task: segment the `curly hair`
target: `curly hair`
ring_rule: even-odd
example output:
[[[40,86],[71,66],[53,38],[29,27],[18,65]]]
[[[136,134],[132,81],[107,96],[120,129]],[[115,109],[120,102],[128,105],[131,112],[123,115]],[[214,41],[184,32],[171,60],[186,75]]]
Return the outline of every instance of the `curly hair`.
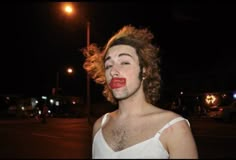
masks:
[[[105,78],[104,59],[107,53],[108,49],[113,46],[122,44],[131,46],[135,48],[138,56],[140,65],[140,69],[145,68],[145,73],[140,73],[140,79],[144,77],[143,85],[143,89],[145,94],[146,101],[154,105],[159,100],[160,96],[159,92],[160,88],[160,82],[161,80],[159,64],[159,48],[152,44],[152,40],[155,36],[146,28],[138,29],[131,25],[126,25],[115,34],[110,39],[103,49],[98,48],[96,44],[92,44],[87,48],[83,50],[83,54],[85,55],[86,59],[83,65],[84,69],[88,72],[89,75],[96,83],[104,85],[103,95],[107,98],[107,100],[114,104],[118,103],[117,102],[107,84]]]

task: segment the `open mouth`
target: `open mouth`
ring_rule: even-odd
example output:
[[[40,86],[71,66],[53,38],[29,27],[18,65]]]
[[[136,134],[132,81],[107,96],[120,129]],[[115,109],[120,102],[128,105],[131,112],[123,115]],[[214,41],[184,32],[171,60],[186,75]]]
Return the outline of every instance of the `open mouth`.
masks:
[[[126,85],[126,79],[124,78],[113,78],[109,84],[109,86],[113,89],[122,87]]]

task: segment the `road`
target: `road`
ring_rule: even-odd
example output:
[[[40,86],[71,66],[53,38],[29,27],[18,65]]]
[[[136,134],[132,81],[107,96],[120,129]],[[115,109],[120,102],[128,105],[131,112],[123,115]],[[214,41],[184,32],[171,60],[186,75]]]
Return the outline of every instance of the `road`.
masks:
[[[45,159],[51,158],[55,159],[60,158],[72,159],[70,158],[83,159],[91,159],[91,139],[92,127],[88,123],[87,118],[50,118],[47,124],[43,124],[34,119],[10,120],[0,120],[0,158],[12,158],[10,159],[21,158],[25,159],[28,158],[36,159],[34,158]],[[191,118],[190,121],[191,127],[197,143],[200,158],[236,158],[235,146],[236,142],[236,123],[226,124],[205,118]]]
[[[236,158],[235,146],[236,144],[236,124],[235,122],[229,123],[224,123],[220,121],[217,121],[213,119],[206,118],[202,118],[200,119],[196,119],[190,120],[191,125],[196,141],[198,147],[199,153],[200,158],[218,158],[222,158],[226,159],[231,158]]]
[[[49,118],[47,124],[43,124],[38,121],[34,119],[15,120],[1,121],[0,136],[1,137],[0,144],[1,148],[0,153],[0,158],[38,158],[42,159],[53,158],[64,158],[68,159],[75,158],[81,158],[85,159],[90,158],[91,150],[90,143],[91,145],[91,127],[87,124],[87,119],[83,118]]]

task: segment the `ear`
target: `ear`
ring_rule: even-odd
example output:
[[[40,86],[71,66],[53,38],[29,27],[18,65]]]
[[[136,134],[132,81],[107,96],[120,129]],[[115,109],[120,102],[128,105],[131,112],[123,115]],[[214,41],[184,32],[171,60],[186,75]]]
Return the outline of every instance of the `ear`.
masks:
[[[146,78],[146,68],[143,67],[142,70],[142,77],[143,79]]]

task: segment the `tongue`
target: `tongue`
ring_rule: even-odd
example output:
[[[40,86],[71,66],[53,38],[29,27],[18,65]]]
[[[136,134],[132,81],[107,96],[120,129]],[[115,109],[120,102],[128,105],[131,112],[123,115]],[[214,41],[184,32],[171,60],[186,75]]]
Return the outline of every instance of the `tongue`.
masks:
[[[124,78],[113,78],[110,83],[111,84],[109,84],[112,89],[119,88],[125,86],[126,82],[126,79]]]

